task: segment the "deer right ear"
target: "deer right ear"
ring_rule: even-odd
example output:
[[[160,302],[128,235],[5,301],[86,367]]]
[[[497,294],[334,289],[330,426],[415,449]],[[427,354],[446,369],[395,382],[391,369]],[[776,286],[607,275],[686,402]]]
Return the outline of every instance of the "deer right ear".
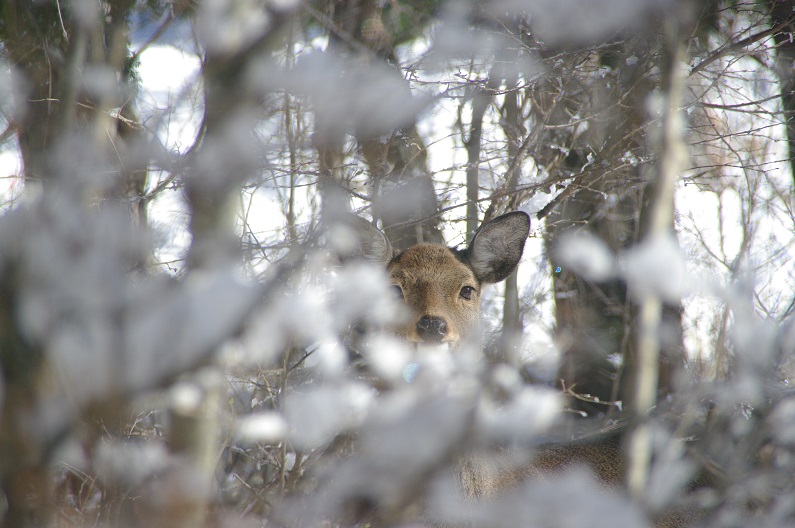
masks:
[[[347,251],[341,251],[343,260],[364,260],[373,264],[385,266],[391,261],[394,255],[392,246],[384,234],[376,227],[361,217],[350,214],[340,224],[345,230],[348,237],[352,237],[351,244],[345,244]]]
[[[488,283],[500,282],[509,276],[517,266],[521,258],[525,242],[529,234],[530,224],[529,216],[522,211],[508,213],[483,224],[478,230],[466,251],[467,261],[480,281]]]

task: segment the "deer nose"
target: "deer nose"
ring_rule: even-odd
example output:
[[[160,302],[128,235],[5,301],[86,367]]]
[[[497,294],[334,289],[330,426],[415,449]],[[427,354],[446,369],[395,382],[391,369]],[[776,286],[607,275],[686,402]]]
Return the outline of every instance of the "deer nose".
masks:
[[[447,334],[447,324],[445,320],[439,317],[436,317],[425,315],[417,322],[416,328],[419,336],[425,342],[441,342]]]

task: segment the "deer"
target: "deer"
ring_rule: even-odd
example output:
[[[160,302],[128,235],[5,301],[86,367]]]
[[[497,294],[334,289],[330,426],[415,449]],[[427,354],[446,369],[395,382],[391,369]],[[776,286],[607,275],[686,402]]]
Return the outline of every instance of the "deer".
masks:
[[[359,257],[385,268],[391,288],[407,307],[410,315],[392,328],[394,335],[410,346],[435,345],[447,346],[453,352],[462,346],[478,344],[481,293],[483,286],[501,282],[514,272],[520,262],[530,230],[530,218],[526,213],[515,210],[481,224],[466,249],[454,249],[441,244],[421,243],[400,251],[395,251],[384,233],[365,220],[358,217],[354,221],[359,243]],[[600,483],[612,488],[620,488],[624,478],[625,460],[622,443],[622,430],[585,435],[583,440],[540,446],[531,462],[518,467],[502,466],[497,474],[481,471],[486,464],[476,456],[464,456],[458,464],[459,482],[465,495],[474,499],[488,497],[515,486],[528,478],[543,478],[573,465],[588,465]],[[655,523],[656,527],[676,528],[686,525],[678,519],[665,519]]]
[[[420,243],[400,252],[396,252],[385,235],[373,225],[361,219],[356,224],[361,256],[367,261],[386,268],[391,288],[409,309],[411,315],[393,329],[394,334],[408,344],[441,344],[453,350],[477,340],[479,327],[481,290],[484,285],[501,282],[515,270],[521,258],[530,228],[530,217],[520,210],[503,215],[483,224],[476,232],[467,248],[462,250],[450,248],[440,244]]]

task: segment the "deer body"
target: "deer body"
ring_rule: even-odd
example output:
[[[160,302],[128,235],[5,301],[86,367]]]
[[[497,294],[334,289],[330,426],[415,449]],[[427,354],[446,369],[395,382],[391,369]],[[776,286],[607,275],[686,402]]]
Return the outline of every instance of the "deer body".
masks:
[[[513,212],[501,216],[483,224],[465,250],[456,250],[437,244],[419,244],[396,253],[384,234],[362,219],[356,218],[354,227],[358,236],[360,257],[385,267],[395,294],[403,299],[412,315],[392,329],[395,334],[409,344],[448,344],[452,350],[463,344],[476,342],[479,324],[481,287],[485,284],[500,282],[509,276],[518,265],[529,230],[529,216],[522,212]],[[624,457],[621,438],[622,432],[618,431],[587,440],[540,446],[531,462],[514,465],[489,456],[470,454],[459,460],[459,478],[462,491],[471,499],[489,497],[516,486],[522,481],[556,473],[570,465],[583,464],[590,466],[599,481],[609,487],[620,486],[624,476]],[[682,519],[672,517],[655,523],[655,527],[678,528],[685,525]]]

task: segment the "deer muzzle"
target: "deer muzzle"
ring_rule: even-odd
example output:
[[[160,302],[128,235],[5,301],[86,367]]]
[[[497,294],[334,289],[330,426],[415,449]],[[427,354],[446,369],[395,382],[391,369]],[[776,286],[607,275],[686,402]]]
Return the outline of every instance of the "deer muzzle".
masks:
[[[448,331],[447,327],[447,323],[443,318],[425,315],[419,319],[416,325],[416,329],[419,336],[423,342],[432,343],[442,342],[447,335]]]

